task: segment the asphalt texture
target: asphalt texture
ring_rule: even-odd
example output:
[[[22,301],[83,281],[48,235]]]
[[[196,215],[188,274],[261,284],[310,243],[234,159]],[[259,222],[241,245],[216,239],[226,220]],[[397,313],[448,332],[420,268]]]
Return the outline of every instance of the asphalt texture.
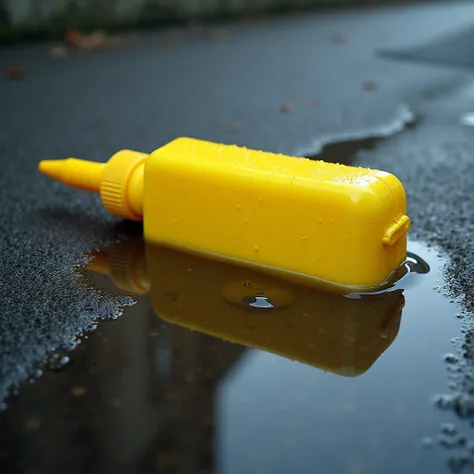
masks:
[[[434,42],[430,41],[426,44],[422,44],[406,48],[391,50],[381,50],[379,53],[381,57],[384,57],[430,63],[441,64],[469,69],[474,68],[474,57],[470,52],[474,47],[474,29],[472,26],[459,31],[457,30],[453,33],[446,35]]]
[[[110,296],[87,285],[77,269],[86,260],[86,252],[119,239],[137,226],[117,221],[106,214],[96,196],[64,187],[37,173],[39,160],[72,156],[103,161],[123,147],[149,152],[178,136],[187,136],[295,155],[316,155],[324,143],[366,136],[388,136],[369,150],[361,150],[353,157],[354,163],[394,172],[405,184],[412,223],[411,237],[437,245],[452,258],[448,270],[448,288],[470,310],[474,309],[473,284],[474,175],[472,169],[474,152],[474,129],[460,125],[459,117],[474,108],[471,70],[383,60],[374,53],[381,48],[401,48],[435,40],[457,28],[465,29],[474,15],[474,5],[451,2],[444,4],[344,11],[274,19],[259,25],[225,25],[227,40],[215,41],[201,31],[140,33],[138,43],[122,51],[70,53],[67,59],[58,62],[48,56],[48,44],[23,45],[0,50],[0,68],[15,66],[25,71],[23,80],[0,80],[1,125],[0,130],[0,399],[31,375],[52,351],[72,349],[79,336],[96,325],[98,319],[116,318],[121,308],[134,302],[130,297]],[[416,123],[405,129],[407,110],[411,110]]]

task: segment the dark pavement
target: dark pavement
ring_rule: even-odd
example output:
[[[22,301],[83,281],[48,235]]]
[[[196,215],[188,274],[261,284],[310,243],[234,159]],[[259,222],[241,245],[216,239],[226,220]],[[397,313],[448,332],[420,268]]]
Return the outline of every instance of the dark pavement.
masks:
[[[172,50],[163,47],[170,37],[168,32],[141,33],[139,43],[125,50],[96,53],[72,53],[63,62],[48,58],[48,44],[23,45],[0,50],[0,67],[18,66],[27,73],[23,80],[0,80],[0,232],[0,400],[19,382],[28,378],[49,353],[73,349],[79,336],[96,325],[98,319],[117,318],[120,308],[134,303],[130,296],[111,296],[86,283],[77,268],[85,261],[84,253],[140,231],[139,226],[125,224],[108,217],[96,196],[69,189],[38,174],[37,167],[39,160],[72,156],[104,161],[118,149],[131,148],[147,153],[178,136],[188,136],[301,156],[315,155],[324,143],[368,136],[389,136],[369,150],[361,150],[354,158],[356,164],[393,171],[405,184],[412,223],[411,239],[438,245],[450,256],[448,290],[461,293],[464,308],[473,310],[473,191],[474,128],[460,126],[460,116],[474,109],[473,71],[432,64],[394,62],[376,57],[376,50],[404,48],[435,40],[441,35],[466,28],[474,20],[474,5],[451,2],[442,4],[345,11],[275,19],[259,26],[227,25],[228,39],[222,42],[208,41],[195,32],[179,33]],[[465,396],[470,390],[470,366],[462,367],[455,382]],[[292,114],[282,113],[281,105],[291,101]],[[469,317],[464,319],[468,339],[463,351],[469,350]],[[403,131],[411,112],[417,123]],[[459,400],[449,399],[449,407],[459,411]],[[49,378],[41,393],[58,383]],[[346,42],[334,41],[334,35],[344,35]],[[474,416],[474,408],[464,409],[468,418]]]
[[[425,43],[417,45],[412,45],[411,47],[392,50],[386,50],[382,49],[379,53],[381,57],[400,59],[439,64],[469,69],[474,68],[474,57],[470,53],[474,48],[474,30],[471,25],[465,28],[443,36],[434,41],[429,41]]]

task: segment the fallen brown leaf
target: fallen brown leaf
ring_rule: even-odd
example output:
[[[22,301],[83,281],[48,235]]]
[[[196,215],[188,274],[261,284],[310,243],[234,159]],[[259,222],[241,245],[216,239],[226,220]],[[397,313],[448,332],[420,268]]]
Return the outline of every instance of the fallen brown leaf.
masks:
[[[231,122],[228,127],[228,131],[231,133],[234,133],[240,131],[242,128],[242,124],[238,122]]]
[[[280,107],[281,112],[288,114],[292,114],[293,110],[293,104],[290,102],[284,102]]]
[[[373,81],[369,80],[365,80],[362,85],[365,90],[369,91],[373,91],[377,89],[377,84]]]
[[[83,40],[83,36],[84,36],[78,29],[74,28],[69,28],[66,32],[65,39],[66,43],[67,43],[74,47],[80,48]]]
[[[96,51],[100,50],[121,48],[127,46],[138,39],[136,36],[111,36],[103,30],[97,30],[89,34],[83,33],[77,29],[71,28],[66,32],[66,42],[75,48],[86,51]]]
[[[12,79],[10,80],[17,79],[22,79],[25,75],[23,71],[20,68],[16,67],[6,67],[4,71],[4,75],[6,79]]]
[[[79,387],[74,387],[71,391],[72,395],[76,397],[80,397],[86,394],[87,393],[87,389],[85,387],[77,386]]]

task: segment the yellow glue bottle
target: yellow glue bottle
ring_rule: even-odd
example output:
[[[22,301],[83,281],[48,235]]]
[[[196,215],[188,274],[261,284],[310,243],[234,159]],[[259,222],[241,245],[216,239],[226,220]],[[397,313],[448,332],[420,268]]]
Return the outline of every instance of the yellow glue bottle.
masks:
[[[394,176],[386,172],[298,158],[188,138],[178,138],[149,154],[128,150],[119,151],[105,164],[75,159],[41,161],[39,167],[41,172],[70,186],[100,193],[104,208],[113,215],[132,220],[143,220],[145,239],[152,242],[271,270],[275,269],[318,279],[349,291],[371,291],[389,278],[391,274],[406,258],[406,237],[410,224],[406,211],[406,198],[402,183]]]

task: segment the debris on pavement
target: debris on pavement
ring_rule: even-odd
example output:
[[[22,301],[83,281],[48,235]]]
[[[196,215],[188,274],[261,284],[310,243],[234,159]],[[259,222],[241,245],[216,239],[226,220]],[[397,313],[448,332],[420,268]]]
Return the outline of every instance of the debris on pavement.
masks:
[[[67,31],[65,39],[67,43],[71,46],[81,50],[85,50],[100,49],[105,47],[108,37],[104,31],[100,30],[94,32],[89,34],[85,34],[75,28],[71,28]]]
[[[373,81],[369,80],[365,80],[362,85],[363,89],[369,91],[373,91],[377,89],[377,84]]]
[[[22,79],[25,75],[23,71],[20,68],[11,66],[4,69],[4,76],[6,79],[15,80]]]
[[[65,36],[66,43],[75,48],[80,50],[91,51],[114,49],[125,47],[134,42],[136,38],[133,36],[111,36],[103,30],[97,30],[91,33],[83,33],[79,30],[75,28],[69,28]]]
[[[81,386],[76,386],[78,387],[74,387],[71,391],[72,395],[76,397],[80,397],[86,394],[87,393],[87,389],[86,388]]]
[[[49,53],[50,57],[56,60],[63,60],[67,58],[68,52],[68,48],[63,45],[54,45],[50,48]]]
[[[242,128],[242,124],[239,122],[231,122],[228,127],[228,131],[231,133],[234,133],[240,131]]]
[[[290,102],[284,102],[286,103],[281,104],[280,109],[282,113],[291,114],[292,114],[293,110],[293,104]]]
[[[346,36],[342,34],[333,34],[331,37],[331,41],[336,44],[346,44],[347,40]]]
[[[214,29],[209,32],[210,38],[211,41],[216,42],[222,42],[227,40],[229,35],[227,30],[222,28],[216,28],[218,29]]]

